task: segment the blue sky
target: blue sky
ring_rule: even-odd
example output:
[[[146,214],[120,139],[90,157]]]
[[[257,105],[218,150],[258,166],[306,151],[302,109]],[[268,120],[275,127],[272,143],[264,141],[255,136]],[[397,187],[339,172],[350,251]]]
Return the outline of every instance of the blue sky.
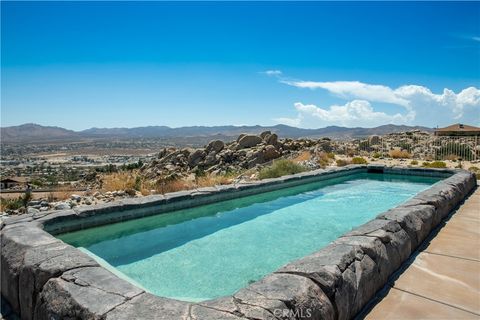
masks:
[[[328,125],[361,126],[369,127],[387,123],[441,126],[456,122],[480,124],[480,2],[440,2],[372,2],[304,3],[186,2],[2,2],[1,93],[1,126],[7,126],[30,122],[64,127],[77,130],[93,127],[111,127],[249,124],[272,125],[282,123],[303,127],[322,127]]]

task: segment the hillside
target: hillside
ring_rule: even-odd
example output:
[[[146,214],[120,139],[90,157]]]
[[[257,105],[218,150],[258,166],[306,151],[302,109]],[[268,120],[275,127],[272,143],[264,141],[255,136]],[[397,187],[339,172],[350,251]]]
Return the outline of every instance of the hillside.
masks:
[[[81,138],[81,134],[71,130],[53,126],[44,126],[31,123],[30,123],[17,126],[5,127],[0,128],[0,138],[2,143],[36,142],[53,141],[67,141],[79,139]]]
[[[164,138],[207,137],[216,137],[233,138],[242,133],[258,134],[264,131],[271,131],[281,137],[296,138],[304,137],[315,138],[323,137],[338,138],[346,138],[359,137],[373,135],[381,135],[389,133],[416,130],[432,131],[432,129],[424,127],[420,127],[389,125],[385,125],[373,128],[350,128],[334,126],[315,129],[307,129],[292,127],[286,125],[262,126],[193,126],[173,128],[165,126],[153,126],[130,128],[93,128],[81,131],[73,131],[58,127],[44,126],[33,124],[26,124],[18,126],[6,127],[1,128],[1,137],[2,143],[56,142],[65,141],[72,141],[86,139],[124,139],[147,138]]]

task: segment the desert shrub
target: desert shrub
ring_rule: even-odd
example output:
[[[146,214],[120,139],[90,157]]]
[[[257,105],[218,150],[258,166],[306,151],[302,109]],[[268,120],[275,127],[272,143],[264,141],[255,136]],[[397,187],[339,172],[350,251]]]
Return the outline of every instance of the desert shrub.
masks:
[[[135,179],[134,188],[134,190],[139,191],[141,190],[142,186],[142,178],[139,176],[138,175]]]
[[[473,172],[475,173],[480,172],[480,168],[473,166],[469,168],[468,169],[468,170]]]
[[[377,152],[376,151],[373,155],[373,158],[377,159],[381,157],[381,153]]]
[[[446,168],[446,163],[442,161],[435,161],[431,162],[425,162],[421,165],[424,167],[431,168]]]
[[[286,175],[298,173],[305,171],[306,169],[305,167],[290,160],[283,159],[272,162],[273,164],[260,170],[259,175],[259,179],[274,178]]]
[[[389,156],[392,158],[396,159],[400,159],[411,158],[411,154],[408,151],[404,150],[396,149],[394,149],[389,151]]]
[[[8,199],[0,198],[0,211],[12,210],[16,210],[21,208],[22,206],[23,208],[23,201],[22,197],[20,197],[16,199]]]
[[[335,157],[336,156],[332,153],[330,153],[320,152],[318,155],[318,164],[323,168],[327,166],[332,162]],[[332,157],[333,155],[333,159]]]
[[[354,164],[366,164],[368,163],[367,160],[362,157],[353,157],[351,163]]]
[[[401,142],[397,145],[395,146],[399,147],[402,150],[411,150],[412,146],[411,144],[405,142]]]
[[[197,167],[193,172],[195,175],[195,177],[201,177],[206,176],[206,172],[201,168]]]
[[[96,172],[109,173],[114,173],[118,171],[117,166],[113,164],[108,164],[103,167],[95,168]]]
[[[29,192],[25,192],[21,197],[22,203],[25,208],[26,208],[28,203],[32,200],[33,197],[31,191],[27,191]]]
[[[417,160],[413,160],[409,163],[412,165],[418,165],[418,161]]]
[[[346,160],[342,159],[338,159],[337,158],[336,163],[338,167],[342,167],[347,165],[349,164]]]
[[[44,182],[40,179],[36,178],[33,178],[30,182],[30,184],[38,187],[42,187],[44,186]]]
[[[132,170],[141,168],[143,165],[143,164],[142,160],[138,160],[140,161],[128,164],[124,164],[121,166],[121,170],[125,170],[130,171]]]
[[[369,141],[361,141],[359,144],[359,148],[360,150],[369,151],[371,150]]]
[[[473,166],[467,169],[470,170],[468,171],[474,172],[478,180],[479,178],[480,180],[480,168]]]

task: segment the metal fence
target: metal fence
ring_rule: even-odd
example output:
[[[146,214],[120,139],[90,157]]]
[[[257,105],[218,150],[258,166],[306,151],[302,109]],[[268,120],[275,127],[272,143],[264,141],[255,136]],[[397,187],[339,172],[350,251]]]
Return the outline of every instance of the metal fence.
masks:
[[[466,137],[460,136],[435,136],[428,134],[393,134],[382,136],[371,136],[368,138],[355,140],[348,142],[344,142],[338,145],[340,153],[370,156],[400,158],[408,158],[424,160],[454,160],[475,161],[480,160],[480,137],[476,136],[470,136]]]

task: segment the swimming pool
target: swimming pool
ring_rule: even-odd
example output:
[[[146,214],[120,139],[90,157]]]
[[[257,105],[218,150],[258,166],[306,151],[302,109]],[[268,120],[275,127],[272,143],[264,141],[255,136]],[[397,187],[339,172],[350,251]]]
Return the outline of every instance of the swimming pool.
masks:
[[[105,266],[113,268],[135,283],[156,295],[187,301],[201,301],[229,295],[288,263],[318,250],[344,233],[370,220],[379,214],[402,203],[437,182],[440,178],[368,173],[357,173],[350,175],[278,190],[152,216],[58,235],[58,238],[89,253]]]

